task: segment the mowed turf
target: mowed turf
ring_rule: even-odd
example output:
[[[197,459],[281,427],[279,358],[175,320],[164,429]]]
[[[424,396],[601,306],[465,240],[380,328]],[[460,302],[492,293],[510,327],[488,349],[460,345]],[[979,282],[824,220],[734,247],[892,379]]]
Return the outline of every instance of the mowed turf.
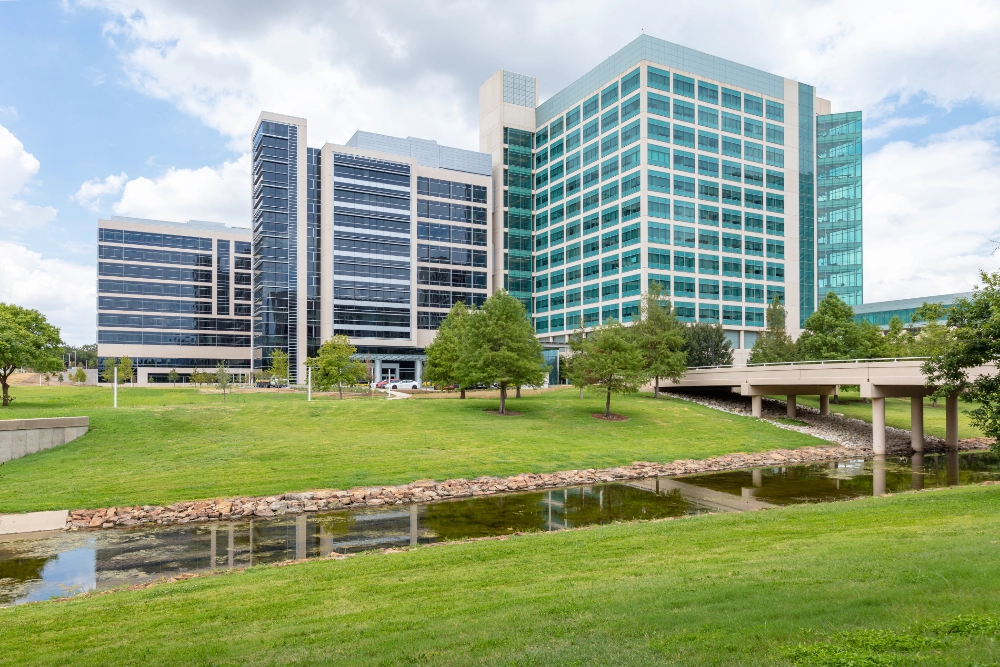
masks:
[[[82,415],[91,417],[91,432],[74,442],[6,463],[0,470],[0,512],[170,503],[179,500],[280,493],[301,490],[406,483],[419,479],[438,479],[607,467],[638,461],[661,461],[823,444],[819,439],[675,399],[652,400],[651,396],[615,397],[612,409],[631,418],[623,423],[595,420],[589,415],[603,411],[603,396],[589,395],[581,401],[575,388],[538,393],[507,403],[522,416],[502,417],[485,412],[498,407],[497,399],[320,400],[307,403],[304,393],[244,393],[224,397],[191,389],[120,389],[118,410],[112,408],[109,388],[16,388],[14,406],[0,412],[0,419]]]
[[[859,392],[842,392],[839,397],[839,404],[830,403],[830,411],[871,423],[872,419],[872,407],[870,403],[863,403]],[[889,398],[885,400],[886,425],[909,431],[911,422],[910,398]],[[924,398],[924,424],[925,434],[945,438],[945,400],[939,400],[935,408],[931,399]],[[983,433],[972,424],[967,412],[978,407],[978,403],[959,401],[959,438],[983,437]],[[809,396],[798,396],[797,404],[819,408],[818,397]]]
[[[1000,487],[968,487],[863,500],[513,537],[509,540],[466,543],[251,570],[58,603],[47,602],[0,610],[0,665],[202,664],[223,665],[707,665],[988,665],[1000,660],[1000,596],[995,583],[1000,579]]]

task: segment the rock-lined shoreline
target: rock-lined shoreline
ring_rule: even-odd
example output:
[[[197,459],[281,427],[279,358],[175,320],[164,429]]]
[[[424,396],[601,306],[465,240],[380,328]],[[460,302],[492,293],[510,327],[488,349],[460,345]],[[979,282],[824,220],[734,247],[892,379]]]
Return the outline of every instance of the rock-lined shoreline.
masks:
[[[363,487],[347,490],[323,490],[258,497],[236,497],[223,499],[179,502],[164,506],[138,506],[72,510],[65,525],[69,530],[176,524],[272,517],[281,515],[437,501],[643,478],[818,462],[857,457],[857,451],[838,446],[818,446],[789,450],[784,449],[752,454],[736,453],[700,460],[679,460],[669,463],[636,462],[629,466],[536,474],[524,473],[508,477],[482,476],[472,480],[455,479],[439,482],[428,480],[393,486]]]

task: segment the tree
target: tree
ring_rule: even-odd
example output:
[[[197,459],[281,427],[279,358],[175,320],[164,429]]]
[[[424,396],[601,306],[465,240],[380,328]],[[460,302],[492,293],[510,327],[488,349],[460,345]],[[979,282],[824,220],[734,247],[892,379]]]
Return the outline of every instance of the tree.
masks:
[[[963,400],[981,403],[979,407],[968,412],[971,422],[987,436],[994,438],[993,450],[1000,454],[1000,374],[986,374],[970,381],[967,373],[969,369],[984,365],[1000,363],[1000,271],[991,274],[981,271],[982,286],[976,286],[970,299],[959,299],[948,312],[948,325],[954,328],[954,342],[923,365],[928,386],[936,386],[941,393],[963,392]]]
[[[612,318],[584,336],[581,331],[571,336],[570,347],[574,354],[570,366],[570,373],[574,383],[584,387],[602,387],[606,394],[605,419],[611,419],[610,404],[612,394],[626,395],[637,392],[650,378],[643,353],[637,341],[637,335]]]
[[[112,357],[105,358],[105,365],[104,369],[101,373],[101,381],[108,383],[113,383],[115,380],[115,370],[118,366],[118,363],[116,359]]]
[[[278,349],[273,349],[271,356],[271,363],[267,371],[273,380],[287,382],[289,375],[289,356],[284,350]]]
[[[172,368],[168,373],[167,380],[171,382],[174,387],[176,387],[176,383],[180,378],[180,376],[176,370],[176,369]]]
[[[118,361],[118,378],[119,382],[127,381],[131,384],[135,376],[132,360],[127,355],[121,357]]]
[[[831,360],[871,358],[871,340],[857,323],[854,318],[853,308],[831,291],[820,303],[815,312],[806,319],[803,326],[804,330],[798,341],[799,350],[803,359],[812,360]]]
[[[688,367],[713,366],[721,366],[732,365],[733,359],[732,344],[726,337],[721,324],[700,323],[689,325],[684,328],[685,342],[685,349]]]
[[[928,356],[932,357],[944,354],[955,343],[955,331],[945,322],[948,318],[948,312],[942,304],[924,302],[911,317],[911,324],[916,325],[922,322],[924,324],[916,334],[911,345],[911,351],[914,356]]]
[[[683,326],[677,321],[671,302],[662,297],[662,289],[659,282],[653,281],[647,293],[643,295],[640,305],[641,313],[641,320],[632,326],[632,332],[643,356],[648,374],[654,378],[654,399],[658,398],[660,378],[668,378],[676,381],[685,373],[687,365],[687,354],[683,351],[684,343]]]
[[[319,391],[328,391],[333,385],[337,385],[340,399],[344,399],[342,388],[344,384],[356,384],[367,377],[367,366],[362,362],[352,357],[357,353],[357,348],[351,344],[348,335],[335,335],[326,341],[319,349],[316,357],[307,359],[306,365],[313,369],[312,376],[312,382]]]
[[[794,361],[798,358],[798,350],[796,344],[787,333],[786,324],[786,311],[778,295],[775,295],[766,312],[766,328],[757,338],[751,351],[749,359],[750,363],[770,363]]]
[[[504,290],[499,290],[486,300],[482,308],[471,313],[464,328],[458,366],[458,375],[461,385],[468,386],[477,384],[498,385],[500,390],[500,414],[506,414],[506,399],[508,386],[542,384],[549,370],[543,359],[541,346],[536,337],[523,305]]]
[[[86,384],[88,378],[86,371],[81,366],[76,369],[74,380],[78,383],[82,384]]]
[[[232,384],[232,375],[229,369],[224,362],[219,362],[213,379],[218,387],[223,392],[224,404],[226,401],[226,393]]]
[[[9,378],[18,367],[30,367],[40,373],[61,368],[62,342],[59,329],[48,323],[45,317],[38,311],[0,302],[0,386],[2,386],[2,406],[9,406],[12,399],[9,394]]]
[[[424,371],[424,378],[435,385],[457,385],[461,390],[460,398],[465,399],[465,388],[459,375],[459,362],[463,338],[469,317],[469,310],[462,301],[454,304],[441,324],[433,341],[426,349],[427,361]]]

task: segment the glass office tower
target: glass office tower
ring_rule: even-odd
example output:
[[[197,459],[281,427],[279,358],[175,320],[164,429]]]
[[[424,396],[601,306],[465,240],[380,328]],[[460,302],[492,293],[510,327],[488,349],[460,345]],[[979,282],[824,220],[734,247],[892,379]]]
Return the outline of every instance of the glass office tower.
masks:
[[[765,305],[776,297],[785,302],[792,332],[815,308],[820,277],[818,243],[826,244],[826,217],[817,222],[817,193],[829,197],[827,190],[817,190],[817,150],[817,114],[829,115],[831,103],[816,96],[814,87],[644,35],[541,104],[529,105],[538,81],[501,70],[480,87],[480,150],[494,154],[494,184],[504,188],[505,284],[513,291],[515,248],[513,222],[514,188],[524,182],[514,175],[513,136],[521,143],[531,134],[532,279],[530,309],[537,334],[546,342],[561,343],[572,330],[596,325],[610,318],[632,323],[639,315],[639,297],[655,281],[669,295],[682,321],[720,323],[738,351],[737,360],[745,359],[764,323]],[[860,282],[860,247],[856,274]],[[821,172],[825,188],[829,174]]]
[[[817,202],[816,206],[817,238],[817,282],[819,299],[831,291],[853,307],[863,303],[862,228],[862,115],[860,111],[817,116]]]

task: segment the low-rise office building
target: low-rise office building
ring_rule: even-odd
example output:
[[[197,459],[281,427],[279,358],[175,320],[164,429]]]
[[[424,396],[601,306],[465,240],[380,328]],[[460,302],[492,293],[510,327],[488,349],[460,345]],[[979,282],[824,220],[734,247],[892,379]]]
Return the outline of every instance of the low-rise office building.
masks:
[[[343,145],[327,143],[316,149],[307,145],[307,120],[268,112],[261,113],[253,132],[252,204],[253,208],[254,332],[253,366],[256,372],[269,368],[274,349],[287,351],[292,383],[305,381],[305,362],[331,335],[348,335],[361,356],[371,361],[376,379],[421,380],[424,349],[454,302],[480,305],[493,290],[491,155],[443,146],[434,141],[357,132]]]
[[[186,381],[193,370],[214,371],[220,363],[230,368],[239,382],[249,378],[251,343],[251,230],[202,221],[175,222],[119,217],[98,221],[98,280],[97,315],[99,371],[126,356],[132,360],[137,384],[165,382],[173,369]]]
[[[867,321],[884,329],[888,328],[891,321],[894,317],[898,317],[906,327],[913,327],[912,318],[916,313],[917,309],[926,303],[931,304],[938,304],[944,307],[945,313],[959,299],[968,299],[973,296],[973,292],[964,292],[948,294],[868,303],[854,306],[855,320],[859,323],[863,321]],[[916,323],[917,328],[924,323]]]

